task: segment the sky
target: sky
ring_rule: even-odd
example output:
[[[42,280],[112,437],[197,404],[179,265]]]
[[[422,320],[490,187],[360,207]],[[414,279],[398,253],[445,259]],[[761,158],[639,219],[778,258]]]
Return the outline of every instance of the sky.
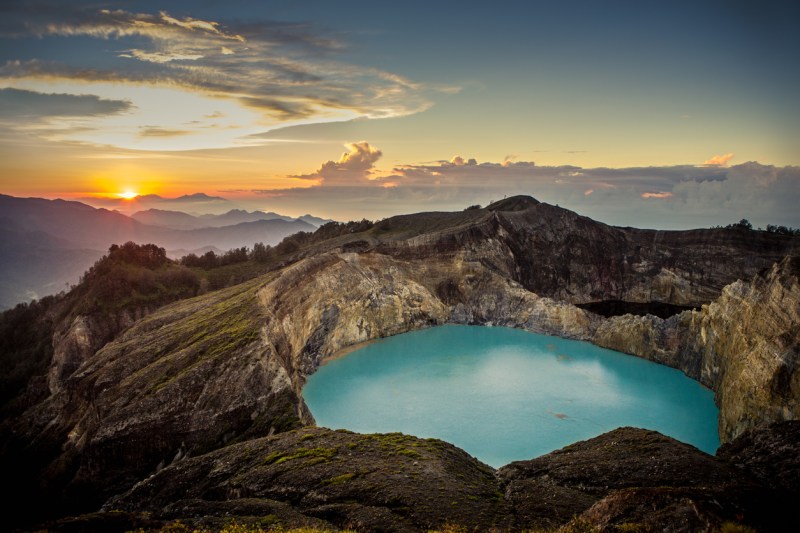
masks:
[[[800,2],[724,0],[660,1],[459,2],[201,1],[4,1],[0,7],[0,194],[74,199],[131,213],[144,205],[132,196],[154,194],[169,198],[199,192],[228,199],[230,205],[297,216],[306,213],[333,219],[377,219],[400,213],[458,209],[524,193],[612,224],[675,229],[725,224],[747,218],[756,225],[779,224],[800,227]]]

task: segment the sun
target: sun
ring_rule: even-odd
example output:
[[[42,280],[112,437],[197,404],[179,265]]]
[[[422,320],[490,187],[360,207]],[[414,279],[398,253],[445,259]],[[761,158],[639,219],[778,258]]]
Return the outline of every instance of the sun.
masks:
[[[138,193],[135,192],[130,190],[126,190],[125,192],[119,193],[118,194],[119,197],[129,200],[134,198],[138,196]]]

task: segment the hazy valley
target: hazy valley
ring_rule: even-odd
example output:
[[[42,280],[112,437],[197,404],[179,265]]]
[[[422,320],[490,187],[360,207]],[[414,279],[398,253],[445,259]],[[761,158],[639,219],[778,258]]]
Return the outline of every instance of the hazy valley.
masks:
[[[81,274],[105,253],[111,244],[131,241],[156,244],[166,249],[170,257],[177,259],[190,253],[202,254],[210,249],[218,253],[235,248],[251,247],[257,242],[275,246],[286,236],[302,231],[312,231],[329,221],[308,215],[295,219],[274,213],[252,212],[235,209],[216,215],[193,216],[184,212],[150,209],[133,213],[130,217],[115,211],[94,208],[80,202],[31,198],[17,198],[0,194],[0,247],[3,251],[0,265],[0,309],[9,308],[16,304],[59,292],[76,283]]]

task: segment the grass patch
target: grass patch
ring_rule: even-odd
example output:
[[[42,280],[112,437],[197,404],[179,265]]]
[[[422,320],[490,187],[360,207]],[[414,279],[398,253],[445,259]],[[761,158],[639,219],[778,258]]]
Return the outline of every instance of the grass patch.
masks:
[[[345,483],[357,476],[353,473],[348,473],[332,477],[321,482],[324,485],[333,485]]]
[[[268,465],[272,464],[276,466],[290,461],[305,458],[316,460],[313,464],[317,464],[330,461],[336,454],[337,450],[333,448],[316,447],[318,448],[301,448],[291,454],[286,455],[280,452],[274,452],[265,457],[263,464]],[[309,461],[304,464],[308,465]]]

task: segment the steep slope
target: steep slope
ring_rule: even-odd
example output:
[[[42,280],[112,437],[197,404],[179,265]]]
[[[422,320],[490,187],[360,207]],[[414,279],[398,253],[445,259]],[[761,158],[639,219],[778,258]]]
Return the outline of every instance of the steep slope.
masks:
[[[785,333],[798,325],[797,273],[784,261],[771,276],[758,277],[758,271],[783,254],[794,254],[797,238],[714,230],[706,232],[658,232],[613,228],[528,198],[514,198],[488,208],[454,213],[425,213],[391,218],[380,223],[324,228],[332,237],[301,245],[296,238],[283,244],[273,272],[244,284],[163,308],[140,321],[61,378],[62,386],[24,413],[3,423],[4,461],[24,457],[24,472],[35,472],[35,491],[47,491],[71,510],[90,509],[171,463],[243,440],[290,429],[313,421],[300,396],[305,377],[326,357],[359,342],[441,323],[497,324],[597,342],[673,365],[696,377],[708,362],[721,411],[722,440],[728,440],[750,425],[796,417],[798,339]],[[664,298],[669,303],[703,303],[706,296],[720,297],[718,303],[659,322],[655,317],[601,317],[572,305],[584,301]],[[776,366],[768,359],[778,339],[784,343],[783,363]],[[781,306],[789,311],[776,323],[748,318],[769,315]],[[729,338],[733,326],[752,344],[706,340]],[[735,282],[740,273],[753,281],[723,291],[716,287]],[[720,253],[749,259],[710,264]],[[765,386],[775,392],[744,403],[738,397],[753,397]],[[703,239],[710,239],[710,260],[703,259]],[[764,371],[747,372],[760,357]],[[694,275],[694,263],[705,265],[702,275]]]
[[[82,326],[81,316],[73,322],[66,339],[56,345],[51,380],[62,350],[88,356],[76,370],[58,372],[55,386],[51,383],[50,396],[29,409],[14,424],[3,423],[3,467],[36,484],[29,489],[39,494],[56,494],[65,490],[64,508],[91,508],[177,457],[215,449],[231,441],[295,427],[307,419],[284,369],[264,345],[258,322],[262,314],[254,294],[260,280],[182,302],[149,315],[104,348],[94,353],[93,329]],[[40,473],[30,479],[30,471]]]
[[[607,320],[598,327],[591,340],[599,345],[645,357],[679,369],[714,390],[716,402],[720,407],[719,429],[723,441],[730,440],[748,428],[767,422],[797,418],[800,413],[800,339],[800,257],[785,259],[762,275],[757,275],[749,282],[737,281],[726,287],[719,298],[698,311],[688,311],[664,320],[653,316],[639,317],[628,315]]]

